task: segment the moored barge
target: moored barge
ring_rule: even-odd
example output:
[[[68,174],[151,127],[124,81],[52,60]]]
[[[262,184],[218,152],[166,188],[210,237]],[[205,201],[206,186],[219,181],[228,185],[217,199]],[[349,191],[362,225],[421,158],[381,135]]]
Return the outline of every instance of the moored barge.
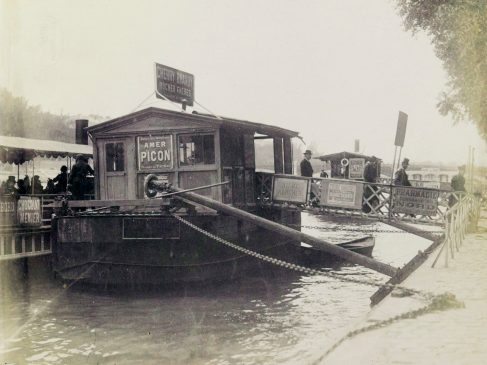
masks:
[[[149,108],[87,128],[87,132],[93,143],[96,201],[69,201],[53,220],[53,267],[60,277],[67,280],[78,280],[95,284],[171,284],[230,279],[267,266],[255,258],[218,243],[176,219],[174,214],[204,230],[256,252],[282,257],[292,261],[300,258],[299,242],[278,234],[267,232],[243,220],[172,196],[163,197],[161,192],[152,192],[153,199],[147,199],[147,177],[155,178],[160,184],[185,190],[205,186],[210,186],[197,192],[201,195],[281,224],[299,228],[301,222],[300,211],[293,205],[271,205],[260,204],[266,196],[262,182],[265,177],[256,171],[254,140],[265,138],[273,140],[275,173],[292,174],[292,154],[291,139],[298,136],[297,132],[269,125],[203,114],[179,112],[156,108]],[[86,209],[74,212],[76,207]]]

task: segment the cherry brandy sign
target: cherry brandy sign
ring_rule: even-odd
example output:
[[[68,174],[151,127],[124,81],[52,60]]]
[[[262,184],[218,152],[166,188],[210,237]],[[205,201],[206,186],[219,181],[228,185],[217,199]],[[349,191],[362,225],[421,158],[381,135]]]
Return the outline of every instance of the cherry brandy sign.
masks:
[[[167,66],[155,63],[156,73],[156,96],[163,99],[166,98],[172,101],[180,103],[185,103],[186,105],[193,106],[194,94],[194,77],[193,75]]]

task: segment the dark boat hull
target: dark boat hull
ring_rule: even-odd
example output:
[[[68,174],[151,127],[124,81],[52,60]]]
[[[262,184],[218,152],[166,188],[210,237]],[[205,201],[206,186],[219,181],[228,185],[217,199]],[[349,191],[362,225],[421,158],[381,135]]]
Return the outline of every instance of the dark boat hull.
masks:
[[[217,242],[181,223],[172,217],[161,214],[102,214],[59,217],[55,220],[53,247],[53,266],[55,271],[62,279],[100,285],[161,285],[166,286],[203,282],[232,280],[242,276],[267,273],[276,269],[269,264]],[[292,262],[299,262],[302,253],[298,243],[276,234],[266,232],[235,218],[218,214],[197,214],[183,217],[207,231],[247,249],[270,256],[285,258]],[[275,210],[259,214],[276,222],[300,225],[300,211]]]

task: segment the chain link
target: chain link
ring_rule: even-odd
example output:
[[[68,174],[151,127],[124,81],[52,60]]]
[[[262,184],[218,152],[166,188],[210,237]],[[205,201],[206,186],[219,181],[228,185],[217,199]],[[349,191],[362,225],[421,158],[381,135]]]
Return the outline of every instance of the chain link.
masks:
[[[360,233],[398,233],[403,234],[426,233],[436,233],[441,235],[442,231],[435,230],[437,231],[429,230],[421,230],[419,229],[415,230],[403,231],[399,229],[392,230],[380,229],[369,229],[355,228],[333,227],[328,227],[308,225],[290,224],[285,224],[290,227],[291,227],[322,230],[333,231],[359,232]]]
[[[396,290],[396,296],[417,295],[430,302],[423,307],[400,314],[359,329],[350,331],[326,351],[314,364],[321,363],[323,359],[327,356],[346,340],[358,335],[378,328],[387,326],[403,319],[412,319],[434,311],[445,310],[464,307],[464,303],[458,301],[454,295],[450,293],[439,294],[439,295],[391,284],[380,284],[375,282],[350,278],[329,272],[309,268],[264,255],[254,251],[244,248],[215,235],[203,229],[173,213],[174,218],[186,225],[208,237],[227,246],[251,256],[281,267],[312,275],[323,275],[337,280],[376,287],[388,287]]]
[[[215,235],[203,229],[173,213],[174,218],[193,229],[214,240],[225,245],[248,255],[285,268],[312,275],[323,275],[337,280],[376,287],[388,287],[396,290],[396,296],[409,295],[417,295],[429,301],[429,303],[418,309],[409,311],[349,332],[334,344],[318,359],[312,364],[318,364],[341,344],[346,340],[363,333],[376,329],[390,325],[403,319],[413,319],[434,311],[445,310],[465,307],[464,303],[458,301],[454,295],[450,293],[439,294],[439,295],[391,284],[380,284],[375,282],[351,278],[329,272],[309,268],[261,254],[252,250],[244,248]]]
[[[313,269],[268,256],[256,252],[237,245],[213,234],[201,228],[181,217],[173,213],[174,218],[186,225],[208,237],[231,248],[248,255],[281,267],[311,275],[321,275],[342,281],[365,285],[374,287],[383,288],[381,287],[390,288],[402,292],[402,295],[413,295],[415,294],[423,297],[430,298],[433,294],[401,286],[389,284],[385,284],[359,279],[352,278],[322,270]]]

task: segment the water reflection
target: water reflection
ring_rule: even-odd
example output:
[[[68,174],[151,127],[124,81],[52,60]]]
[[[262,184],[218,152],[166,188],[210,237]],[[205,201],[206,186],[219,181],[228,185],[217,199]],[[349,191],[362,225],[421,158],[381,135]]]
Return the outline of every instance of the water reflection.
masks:
[[[1,311],[0,326],[1,335],[0,358],[4,363],[31,364],[273,364],[290,364],[310,362],[326,350],[343,331],[366,313],[369,307],[369,297],[376,291],[373,287],[335,280],[324,276],[305,276],[290,272],[283,272],[273,277],[254,277],[222,285],[186,288],[185,290],[165,292],[111,292],[74,287],[66,288],[51,277],[42,260],[33,260],[28,279],[24,280],[20,268],[14,265],[2,269],[0,304]],[[402,234],[376,233],[375,257],[394,266],[400,266],[428,245],[428,241]],[[303,224],[334,228],[381,228],[383,223],[373,222],[364,226],[363,222],[340,218],[325,221],[322,217],[303,216]],[[340,273],[383,283],[387,278],[370,270],[341,263],[333,268]],[[329,232],[311,229],[306,232],[331,239],[350,237],[342,232]]]

